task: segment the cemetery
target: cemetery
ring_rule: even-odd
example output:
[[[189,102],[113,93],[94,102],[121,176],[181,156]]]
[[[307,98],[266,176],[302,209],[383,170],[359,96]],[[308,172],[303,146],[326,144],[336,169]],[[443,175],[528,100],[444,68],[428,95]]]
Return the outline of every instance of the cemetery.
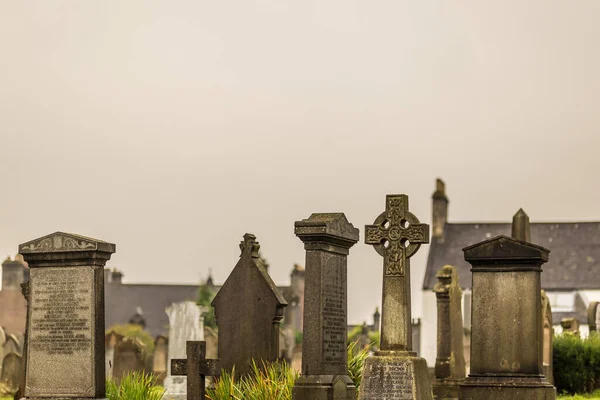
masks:
[[[0,184],[0,400],[600,400],[600,179],[600,0],[406,1],[369,2],[354,0],[284,1],[112,0],[18,2],[0,0]]]

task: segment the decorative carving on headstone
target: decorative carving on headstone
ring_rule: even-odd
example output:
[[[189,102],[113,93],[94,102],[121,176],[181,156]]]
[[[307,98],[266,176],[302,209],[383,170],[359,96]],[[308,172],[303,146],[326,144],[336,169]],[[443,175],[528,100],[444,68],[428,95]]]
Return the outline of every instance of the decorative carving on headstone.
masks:
[[[556,390],[543,375],[543,331],[541,323],[542,310],[541,287],[541,266],[548,261],[549,250],[527,242],[530,237],[529,219],[522,209],[513,218],[513,233],[516,237],[498,236],[463,249],[465,258],[472,266],[472,312],[470,374],[460,386],[459,399],[529,400],[536,399],[552,400],[556,398]]]
[[[314,213],[307,219],[295,222],[295,233],[304,244],[306,255],[302,357],[302,374],[295,383],[292,396],[294,400],[356,400],[356,388],[348,375],[347,356],[347,257],[349,250],[359,239],[359,230],[350,224],[343,213]]]
[[[366,360],[359,396],[360,400],[397,400],[401,399],[416,400],[432,399],[432,391],[426,361],[415,354],[412,350],[412,330],[410,282],[410,257],[414,255],[421,245],[429,242],[429,225],[420,223],[416,216],[409,211],[409,200],[407,195],[386,195],[386,210],[377,217],[373,225],[365,226],[365,243],[373,245],[378,254],[384,258],[384,269],[381,318],[381,339],[380,350]]]

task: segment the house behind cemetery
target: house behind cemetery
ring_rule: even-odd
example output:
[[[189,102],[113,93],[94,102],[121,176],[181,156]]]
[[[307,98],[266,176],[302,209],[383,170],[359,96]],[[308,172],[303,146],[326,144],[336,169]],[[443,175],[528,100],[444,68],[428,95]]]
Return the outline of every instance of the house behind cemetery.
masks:
[[[531,241],[551,250],[548,263],[544,265],[541,277],[542,288],[546,291],[552,310],[552,321],[559,332],[562,318],[576,318],[581,324],[582,335],[587,333],[587,307],[590,301],[600,301],[600,222],[578,222],[538,223],[532,222],[531,227]],[[451,265],[455,267],[459,276],[459,283],[463,291],[463,311],[464,327],[470,330],[471,316],[471,267],[464,259],[462,248],[499,235],[511,235],[511,226],[510,222],[502,223],[474,222],[470,223],[451,223],[447,221],[449,200],[445,192],[445,184],[439,179],[433,197],[432,236],[423,285],[422,321],[420,354],[425,358],[430,366],[435,364],[437,321],[436,296],[432,290],[436,282],[436,273],[442,266]]]

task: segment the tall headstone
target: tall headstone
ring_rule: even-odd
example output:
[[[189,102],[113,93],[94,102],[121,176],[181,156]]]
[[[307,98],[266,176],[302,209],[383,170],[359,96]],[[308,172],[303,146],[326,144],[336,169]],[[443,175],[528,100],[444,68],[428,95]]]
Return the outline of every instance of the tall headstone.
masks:
[[[541,308],[542,314],[543,344],[543,351],[542,359],[544,375],[551,384],[554,384],[553,371],[553,338],[554,332],[553,328],[551,307],[549,299],[544,290],[542,290],[541,293],[542,304]]]
[[[203,327],[204,321],[203,313],[206,312],[206,308],[199,306],[194,302],[190,301],[184,301],[186,302],[174,303],[166,309],[169,320],[168,355],[169,359],[168,366],[168,372],[164,382],[167,398],[182,399],[186,399],[186,391],[187,384],[185,376],[174,376],[171,372],[171,359],[181,359],[186,358],[186,342],[190,340],[197,341],[203,340],[204,336],[204,331]]]
[[[122,379],[129,374],[136,372],[144,372],[145,368],[146,351],[146,347],[138,338],[125,338],[116,345],[114,349],[114,358],[113,375],[112,379],[119,385]]]
[[[116,248],[114,244],[78,235],[57,232],[20,245],[19,252],[30,267],[30,279],[26,291],[28,302],[27,328],[25,339],[26,369],[25,398],[53,398],[76,397],[84,399],[105,398],[104,315],[104,278],[103,268]]]
[[[350,224],[343,213],[317,213],[304,220],[295,222],[295,233],[304,244],[306,253],[303,336],[302,351],[302,374],[295,383],[292,396],[294,400],[356,400],[356,388],[348,375],[347,356],[347,257],[350,249],[359,239],[359,230]]]
[[[251,371],[251,360],[274,361],[279,358],[279,326],[287,303],[265,269],[259,255],[259,244],[253,234],[245,234],[244,239],[240,244],[241,254],[238,262],[212,302],[215,312],[218,328],[218,353],[222,368],[230,371],[235,366],[236,375],[242,375]]]
[[[460,386],[460,400],[493,400],[555,400],[556,390],[543,375],[542,351],[543,345],[541,286],[541,266],[548,261],[549,250],[529,242],[529,219],[522,209],[513,217],[513,237],[500,236],[463,248],[465,258],[472,266],[472,318],[470,370],[469,376]]]
[[[21,381],[23,369],[22,366],[22,358],[21,354],[17,353],[8,353],[4,358],[2,362],[2,371],[0,381],[9,388],[13,390],[17,389]]]
[[[160,335],[156,337],[154,351],[152,359],[152,370],[154,374],[156,382],[161,385],[162,385],[166,376],[167,371],[168,355],[168,339],[164,336]]]
[[[416,216],[409,211],[408,195],[386,195],[386,210],[377,217],[373,225],[366,226],[365,243],[373,245],[378,254],[383,257],[383,289],[382,298],[380,350],[366,360],[359,395],[359,400],[432,400],[432,390],[425,359],[418,357],[412,349],[412,330],[410,278],[410,257],[414,255],[422,244],[429,243],[429,226],[420,223]]]
[[[105,335],[105,375],[107,380],[112,379],[113,375],[114,359],[114,350],[118,343],[120,343],[125,337],[121,335],[112,330]]]
[[[433,384],[434,399],[458,399],[459,385],[466,377],[463,337],[463,323],[461,307],[462,295],[458,282],[458,273],[454,267],[448,265],[441,268],[436,275],[438,282],[433,289],[436,294],[437,302],[437,354],[435,368],[435,380]]]

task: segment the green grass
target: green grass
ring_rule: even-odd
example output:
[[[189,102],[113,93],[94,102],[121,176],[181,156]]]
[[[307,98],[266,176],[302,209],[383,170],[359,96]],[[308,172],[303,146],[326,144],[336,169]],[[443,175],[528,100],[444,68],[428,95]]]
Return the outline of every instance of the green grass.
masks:
[[[588,400],[592,399],[600,400],[600,390],[597,390],[592,393],[587,394],[565,395],[559,395],[556,399],[563,400]]]

